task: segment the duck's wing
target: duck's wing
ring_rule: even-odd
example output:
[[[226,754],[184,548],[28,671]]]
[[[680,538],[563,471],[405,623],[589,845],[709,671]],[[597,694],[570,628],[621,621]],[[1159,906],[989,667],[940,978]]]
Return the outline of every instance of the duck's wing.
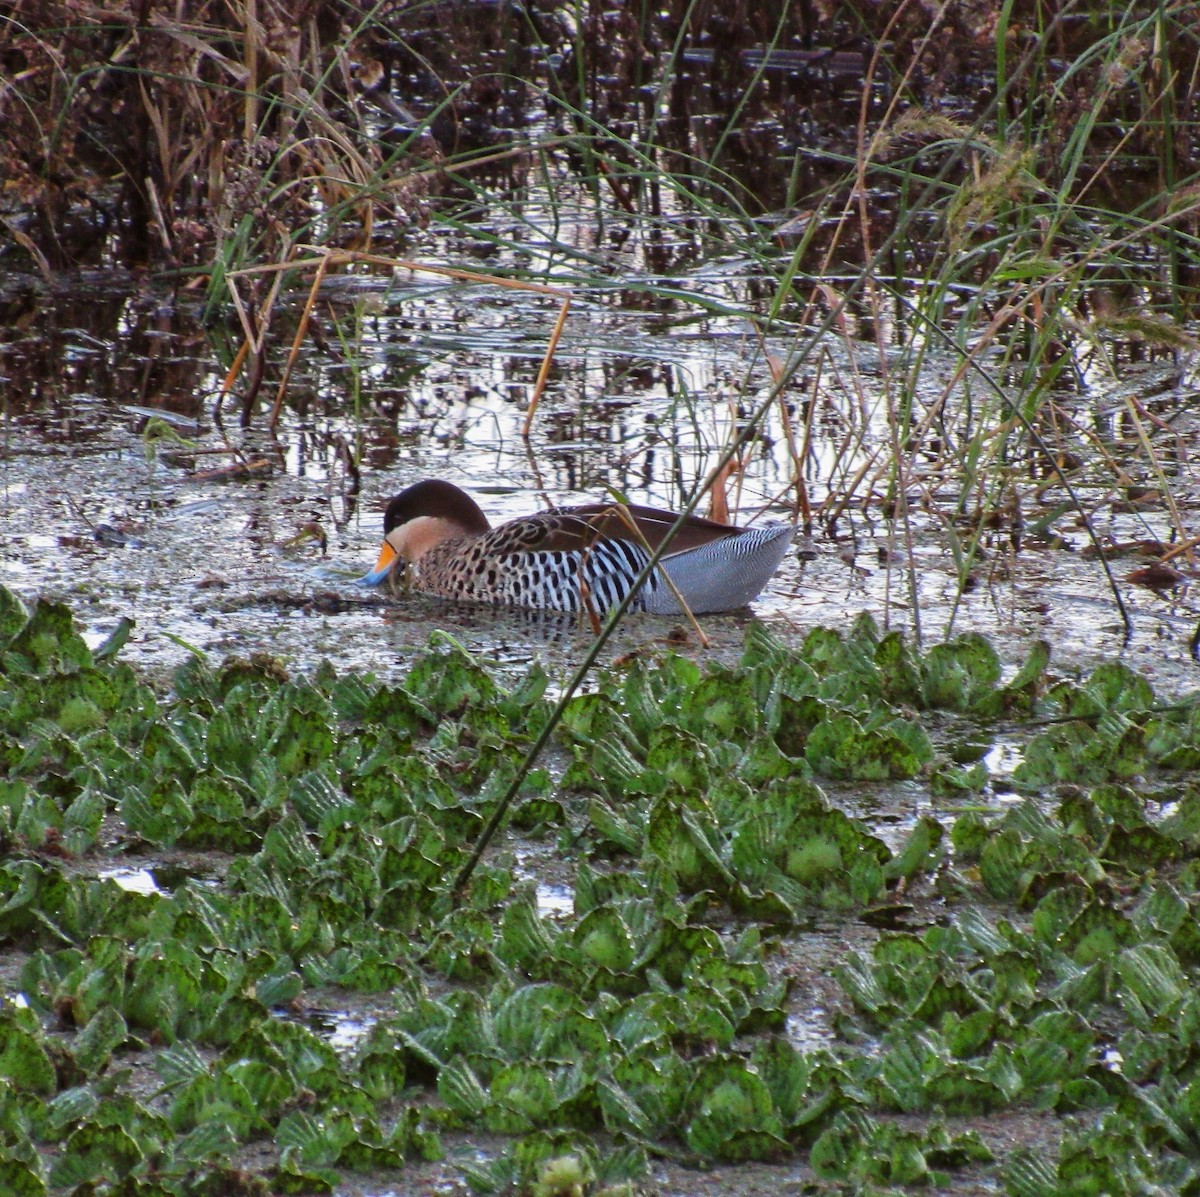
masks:
[[[535,515],[513,519],[493,529],[480,538],[478,543],[482,551],[494,554],[521,553],[563,553],[572,554],[595,550],[603,544],[611,542],[641,545],[641,539],[612,507],[598,505],[552,509]],[[669,527],[667,522],[656,539],[652,528],[647,538],[653,547]]]
[[[677,513],[640,505],[631,504],[623,507],[611,503],[585,505],[556,509],[547,515],[572,527],[583,526],[581,534],[592,544],[598,539],[633,541],[641,544],[642,537],[652,550],[656,550],[679,519]],[[669,557],[742,532],[741,528],[693,515],[688,517],[671,541],[668,551]],[[640,536],[630,529],[629,518],[635,524]]]
[[[529,516],[512,519],[488,531],[473,542],[477,554],[492,557],[499,557],[511,554],[547,553],[575,553],[591,548],[604,536],[585,519],[565,510],[557,509]]]

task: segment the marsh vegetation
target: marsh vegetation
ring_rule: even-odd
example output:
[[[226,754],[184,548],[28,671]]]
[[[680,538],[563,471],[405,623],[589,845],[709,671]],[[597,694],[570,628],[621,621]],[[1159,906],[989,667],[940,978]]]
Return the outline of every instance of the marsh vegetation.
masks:
[[[1200,410],[1200,32],[1194,4],[633,3],[18,3],[0,12],[0,828],[0,1189],[23,1193],[491,1192],[927,1191],[1012,1193],[1197,1191],[1200,777],[1195,566]],[[423,475],[452,478],[500,516],[601,496],[796,521],[798,549],[750,617],[705,620],[711,648],[663,620],[630,619],[597,652],[593,630],[435,604],[364,601],[345,581],[368,565],[385,499]],[[471,852],[502,807],[504,819],[475,866]]]

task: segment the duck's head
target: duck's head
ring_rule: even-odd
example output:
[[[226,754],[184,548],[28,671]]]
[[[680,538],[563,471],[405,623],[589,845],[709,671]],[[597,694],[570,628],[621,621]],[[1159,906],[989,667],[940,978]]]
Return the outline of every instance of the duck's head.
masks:
[[[489,522],[475,501],[457,486],[441,480],[427,480],[409,487],[389,502],[384,515],[384,538],[375,567],[358,581],[364,585],[377,585],[387,578],[398,563],[405,566],[416,562],[433,547],[451,538],[479,535],[489,530]]]

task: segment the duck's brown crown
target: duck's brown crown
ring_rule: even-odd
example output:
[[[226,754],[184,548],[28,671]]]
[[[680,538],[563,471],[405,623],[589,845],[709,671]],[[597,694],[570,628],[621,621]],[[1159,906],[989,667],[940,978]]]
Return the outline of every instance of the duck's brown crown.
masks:
[[[409,487],[390,501],[384,514],[384,535],[415,518],[426,517],[444,519],[461,527],[464,533],[473,535],[488,532],[490,523],[476,502],[467,494],[454,484],[441,480],[425,480]]]

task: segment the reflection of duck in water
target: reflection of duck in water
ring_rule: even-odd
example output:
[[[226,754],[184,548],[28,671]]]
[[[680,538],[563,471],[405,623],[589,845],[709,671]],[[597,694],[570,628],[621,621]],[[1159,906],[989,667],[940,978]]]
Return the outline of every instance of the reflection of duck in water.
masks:
[[[634,505],[597,504],[549,510],[492,527],[478,505],[456,485],[431,479],[408,488],[388,504],[384,521],[384,542],[375,568],[361,580],[376,585],[400,568],[414,589],[452,599],[574,612],[590,607],[602,613],[622,601],[647,561],[679,518],[676,514]],[[668,574],[693,613],[728,611],[744,606],[759,594],[785,555],[793,535],[792,525],[776,524],[744,529],[693,516],[685,521],[630,609],[657,614],[679,614],[680,606],[662,574]]]

